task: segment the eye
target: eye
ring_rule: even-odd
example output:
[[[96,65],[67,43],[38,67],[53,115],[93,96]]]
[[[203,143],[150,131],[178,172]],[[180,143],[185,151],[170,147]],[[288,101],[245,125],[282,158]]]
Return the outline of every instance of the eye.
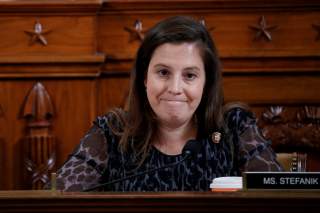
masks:
[[[186,73],[185,76],[186,79],[189,80],[193,80],[198,76],[196,74],[189,72],[191,73]]]
[[[169,71],[166,69],[162,69],[158,71],[159,76],[161,77],[165,77],[169,75]]]

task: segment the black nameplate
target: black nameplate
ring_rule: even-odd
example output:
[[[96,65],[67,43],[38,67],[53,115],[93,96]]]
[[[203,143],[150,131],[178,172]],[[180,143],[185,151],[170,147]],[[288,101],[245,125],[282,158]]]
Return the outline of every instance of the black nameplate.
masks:
[[[320,172],[245,172],[243,175],[243,188],[246,189],[320,189]]]

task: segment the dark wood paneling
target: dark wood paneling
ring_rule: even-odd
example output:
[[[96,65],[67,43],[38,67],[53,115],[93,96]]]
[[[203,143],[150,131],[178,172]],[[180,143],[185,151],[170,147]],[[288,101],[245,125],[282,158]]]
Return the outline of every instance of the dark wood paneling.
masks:
[[[129,94],[129,78],[127,77],[123,77],[118,77],[102,78],[99,80],[98,91],[98,97],[97,99],[99,108],[98,112],[101,116],[110,110],[116,107],[121,107],[121,108],[125,107],[126,102],[128,94]]]
[[[96,112],[96,82],[92,80],[67,80],[61,79],[57,80],[45,79],[40,81],[44,86],[48,92],[52,101],[54,109],[54,114],[52,118],[52,123],[51,134],[56,137],[57,165],[59,167],[78,143],[81,138],[89,128],[97,113]],[[0,131],[2,147],[0,155],[5,159],[1,161],[1,170],[7,174],[1,178],[5,189],[23,188],[22,178],[23,172],[23,142],[22,140],[27,133],[26,121],[21,114],[25,99],[28,93],[36,82],[35,80],[11,80],[9,81],[1,81],[0,88],[1,94],[0,101],[3,112],[0,121]]]
[[[249,76],[234,76],[224,76],[224,86],[226,102],[233,101],[241,101],[252,104],[297,104],[320,103],[319,96],[318,96],[320,88],[320,80],[319,76],[315,75],[306,76],[304,75],[271,75],[255,76],[257,75]]]
[[[223,68],[225,97],[226,101],[240,101],[248,103],[261,121],[266,110],[273,106],[283,106],[286,110],[283,116],[293,118],[304,105],[319,107],[320,75],[320,40],[316,40],[320,34],[315,25],[320,27],[320,3],[316,0],[272,0],[267,2],[262,0],[160,0],[156,1],[144,0],[47,0],[41,1],[33,0],[1,1],[0,9],[0,170],[7,175],[0,177],[0,189],[18,189],[24,187],[22,157],[21,139],[26,136],[28,122],[20,115],[26,95],[36,82],[41,82],[49,94],[55,110],[50,129],[56,140],[57,161],[56,166],[60,166],[88,129],[96,116],[104,114],[114,107],[123,107],[128,94],[130,70],[140,41],[126,29],[134,29],[137,20],[142,23],[142,34],[161,19],[174,15],[189,15],[199,20],[203,19],[215,41],[222,60]],[[271,32],[272,40],[268,41],[264,38],[254,40],[256,32],[249,28],[257,25],[263,15],[268,26],[278,26]],[[44,45],[37,41],[30,46],[30,36],[24,31],[32,31],[37,20],[41,24],[44,31],[51,30],[45,36],[48,44]],[[308,169],[313,170],[320,170],[316,151],[310,155]],[[262,128],[274,128],[275,124],[260,122]],[[318,124],[319,117],[313,116],[312,121]],[[296,131],[302,133],[305,129],[301,128]],[[318,125],[311,125],[317,131]],[[278,145],[277,139],[273,144]]]
[[[95,35],[95,16],[48,16],[36,14],[32,16],[22,16],[24,15],[4,17],[0,15],[0,25],[3,30],[0,31],[0,38],[4,41],[0,43],[0,50],[1,48],[0,56],[17,55],[46,55],[50,54],[57,55],[72,55],[95,54],[95,46],[96,42]],[[30,44],[31,36],[24,31],[33,31],[37,20],[42,26],[43,31],[50,31],[46,34],[43,34],[49,44],[46,46],[36,43]]]

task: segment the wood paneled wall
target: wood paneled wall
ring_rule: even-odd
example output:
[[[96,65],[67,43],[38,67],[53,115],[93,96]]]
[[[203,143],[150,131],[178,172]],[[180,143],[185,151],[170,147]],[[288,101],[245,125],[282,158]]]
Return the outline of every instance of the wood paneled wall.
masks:
[[[0,189],[15,189],[30,188],[31,179],[26,179],[26,157],[33,161],[40,159],[35,153],[44,149],[44,144],[51,142],[45,138],[53,138],[55,146],[55,166],[49,169],[50,155],[41,158],[42,166],[31,168],[33,173],[37,171],[44,175],[61,165],[88,129],[96,116],[104,113],[112,108],[124,105],[128,91],[129,75],[136,51],[145,32],[158,21],[166,17],[176,15],[188,15],[192,16],[205,24],[214,38],[223,64],[225,98],[226,102],[241,101],[249,104],[256,113],[264,134],[272,139],[275,150],[307,151],[309,158],[308,170],[319,170],[320,130],[320,96],[320,3],[316,0],[273,0],[269,1],[257,0],[159,0],[155,1],[145,0],[19,0],[0,2],[0,172]],[[31,138],[42,144],[32,149],[25,146],[27,138]]]

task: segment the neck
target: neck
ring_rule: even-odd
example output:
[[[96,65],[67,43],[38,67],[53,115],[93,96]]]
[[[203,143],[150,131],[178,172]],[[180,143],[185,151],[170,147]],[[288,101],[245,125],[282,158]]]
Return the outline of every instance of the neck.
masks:
[[[194,122],[190,121],[176,127],[172,127],[165,125],[159,125],[156,133],[153,140],[154,141],[154,145],[157,149],[166,154],[170,155],[174,155],[181,154],[183,148],[188,140],[196,138],[196,133],[197,131]]]

